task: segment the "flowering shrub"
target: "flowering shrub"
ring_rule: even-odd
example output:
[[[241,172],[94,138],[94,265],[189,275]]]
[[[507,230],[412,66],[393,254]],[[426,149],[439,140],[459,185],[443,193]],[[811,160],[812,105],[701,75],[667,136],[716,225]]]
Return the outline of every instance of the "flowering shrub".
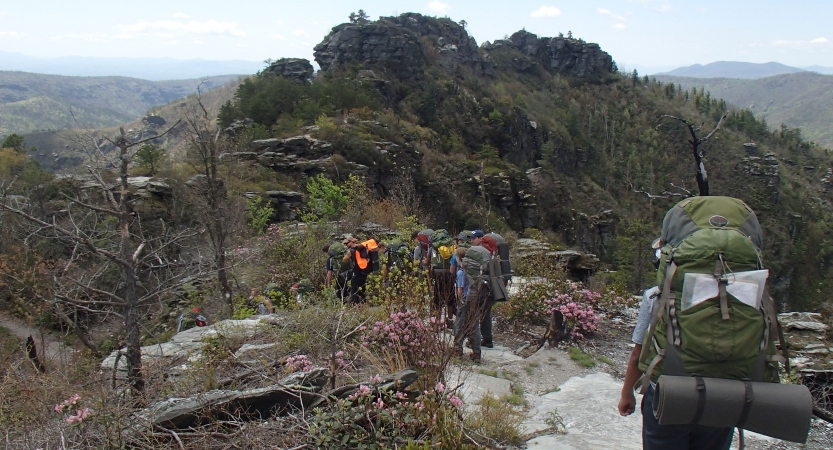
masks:
[[[566,320],[568,331],[573,338],[580,339],[595,331],[599,320],[598,312],[602,310],[615,311],[627,306],[632,306],[632,300],[618,295],[612,291],[603,294],[589,290],[582,283],[573,281],[540,279],[523,286],[517,294],[508,302],[498,306],[501,315],[513,325],[547,325],[554,311],[560,311]]]
[[[80,407],[80,403],[81,397],[77,394],[75,394],[61,403],[55,405],[53,409],[56,413],[62,414],[67,413],[72,413],[65,419],[68,424],[80,424],[89,416],[91,411],[85,407]]]
[[[462,416],[459,410],[463,401],[452,392],[448,392],[442,383],[438,383],[432,388],[424,391],[419,395],[380,390],[374,386],[361,385],[355,393],[326,410],[316,409],[309,431],[317,448],[330,449],[355,448],[401,448],[409,442],[420,439],[438,448],[466,448],[462,426]]]
[[[377,321],[371,327],[363,326],[359,329],[364,332],[362,339],[362,346],[374,353],[384,355],[391,359],[402,359],[406,366],[398,369],[408,367],[423,368],[427,366],[433,355],[438,349],[437,339],[440,326],[433,317],[426,325],[417,312],[413,311],[392,313],[387,321]]]
[[[297,355],[288,357],[285,364],[288,372],[290,373],[299,372],[299,371],[304,372],[311,370],[316,366],[310,361],[306,355]]]

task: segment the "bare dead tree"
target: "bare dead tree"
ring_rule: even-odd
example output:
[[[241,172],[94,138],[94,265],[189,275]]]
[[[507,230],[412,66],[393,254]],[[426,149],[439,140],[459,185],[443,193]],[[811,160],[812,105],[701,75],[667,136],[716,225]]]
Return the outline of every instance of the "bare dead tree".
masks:
[[[706,196],[710,195],[707,174],[703,161],[703,154],[699,147],[703,143],[713,136],[717,132],[728,115],[727,111],[720,119],[714,129],[705,136],[698,138],[697,134],[703,126],[696,126],[686,119],[670,115],[663,115],[660,119],[668,118],[682,122],[688,128],[691,138],[688,142],[692,145],[692,151],[696,166],[696,178],[700,196]]]
[[[179,121],[161,135],[146,139],[132,140],[122,128],[115,139],[103,138],[117,149],[117,159],[111,164],[117,168],[115,185],[106,182],[103,170],[88,165],[87,170],[93,181],[92,194],[84,195],[82,190],[73,195],[62,194],[66,204],[65,209],[46,217],[40,217],[18,205],[5,201],[0,202],[0,209],[21,217],[34,228],[25,241],[36,238],[57,239],[72,251],[64,265],[55,275],[55,288],[49,301],[63,320],[80,329],[78,321],[69,317],[60,306],[69,305],[76,311],[98,314],[112,314],[123,320],[126,339],[126,358],[129,385],[134,396],[141,394],[145,386],[142,370],[140,333],[143,306],[158,299],[163,294],[184,284],[193,272],[186,262],[169,258],[168,254],[186,239],[200,233],[194,230],[172,230],[162,222],[153,233],[147,232],[148,226],[142,223],[142,217],[134,208],[135,204],[129,181],[129,170],[133,155],[133,148],[165,135],[178,125]],[[101,282],[114,270],[120,274],[120,281],[114,285]],[[97,144],[99,140],[91,139],[101,155],[105,156]],[[94,346],[82,337],[87,346]],[[116,223],[115,230],[108,223]]]
[[[188,182],[194,189],[201,204],[196,207],[207,229],[214,253],[214,267],[225,304],[231,309],[232,303],[232,287],[230,282],[227,251],[229,237],[234,228],[233,223],[235,218],[239,218],[241,211],[235,208],[235,200],[229,198],[226,183],[220,176],[221,156],[232,148],[234,143],[221,134],[221,130],[215,126],[214,120],[202,102],[200,86],[197,86],[197,106],[186,118],[189,163],[199,175]]]
[[[632,187],[634,193],[642,194],[646,196],[648,200],[663,199],[676,198],[674,197],[684,198],[693,197],[694,195],[691,191],[681,186],[678,186],[672,183],[668,183],[671,187],[682,192],[672,192],[668,190],[664,190],[659,194],[653,194],[643,189],[636,189]]]

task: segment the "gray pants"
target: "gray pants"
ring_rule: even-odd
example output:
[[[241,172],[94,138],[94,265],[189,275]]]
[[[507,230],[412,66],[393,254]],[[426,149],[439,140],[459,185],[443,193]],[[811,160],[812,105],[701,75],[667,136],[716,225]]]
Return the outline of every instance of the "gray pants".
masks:
[[[480,300],[477,292],[470,291],[468,295],[460,301],[457,310],[457,315],[454,327],[455,334],[454,341],[455,348],[462,350],[464,340],[468,337],[476,354],[480,352],[481,338],[481,325],[480,323],[483,312],[483,304]]]

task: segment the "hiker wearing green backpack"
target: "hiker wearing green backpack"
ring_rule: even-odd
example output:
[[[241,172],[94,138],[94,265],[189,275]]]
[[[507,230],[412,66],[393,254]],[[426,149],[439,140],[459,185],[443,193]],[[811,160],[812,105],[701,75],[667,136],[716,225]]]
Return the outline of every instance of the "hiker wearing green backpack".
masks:
[[[635,388],[642,394],[643,448],[650,450],[724,450],[730,448],[735,427],[797,442],[805,441],[809,430],[812,401],[805,386],[779,384],[779,364],[786,362],[783,335],[777,321],[775,304],[766,292],[765,283],[768,273],[762,266],[760,255],[763,237],[757,218],[746,204],[734,198],[702,196],[686,199],[670,210],[664,218],[661,238],[654,243],[659,256],[656,287],[645,291],[633,337],[634,348],[631,354],[618,407],[620,414],[626,416],[635,412]],[[775,341],[779,338],[782,352],[776,351]]]

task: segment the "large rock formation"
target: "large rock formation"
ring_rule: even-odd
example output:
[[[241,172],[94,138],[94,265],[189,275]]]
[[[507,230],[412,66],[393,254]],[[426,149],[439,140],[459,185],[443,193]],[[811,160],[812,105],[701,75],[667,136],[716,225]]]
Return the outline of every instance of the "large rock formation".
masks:
[[[528,61],[518,60],[513,62],[513,66],[516,70],[525,71],[531,68],[534,62],[539,63],[550,72],[580,77],[599,76],[615,72],[617,68],[611,56],[607,53],[601,50],[598,44],[587,43],[579,39],[560,37],[546,37],[540,38],[534,34],[522,30],[515,33],[507,40],[496,42],[497,46],[506,45],[518,49],[534,61]],[[487,45],[486,48],[492,48],[496,45]]]
[[[270,64],[270,66],[264,69],[264,73],[271,73],[301,83],[305,83],[311,81],[314,73],[313,67],[308,60],[300,58],[282,58]]]
[[[347,23],[336,26],[324,40],[315,47],[314,56],[323,71],[355,62],[363,63],[366,67],[374,67],[404,79],[417,79],[423,77],[425,68],[430,64],[438,64],[451,74],[462,65],[470,67],[479,73],[484,71],[484,67],[489,65],[479,54],[476,41],[457,23],[449,19],[427,17],[413,12],[394,17],[383,17],[378,21],[361,24]]]

